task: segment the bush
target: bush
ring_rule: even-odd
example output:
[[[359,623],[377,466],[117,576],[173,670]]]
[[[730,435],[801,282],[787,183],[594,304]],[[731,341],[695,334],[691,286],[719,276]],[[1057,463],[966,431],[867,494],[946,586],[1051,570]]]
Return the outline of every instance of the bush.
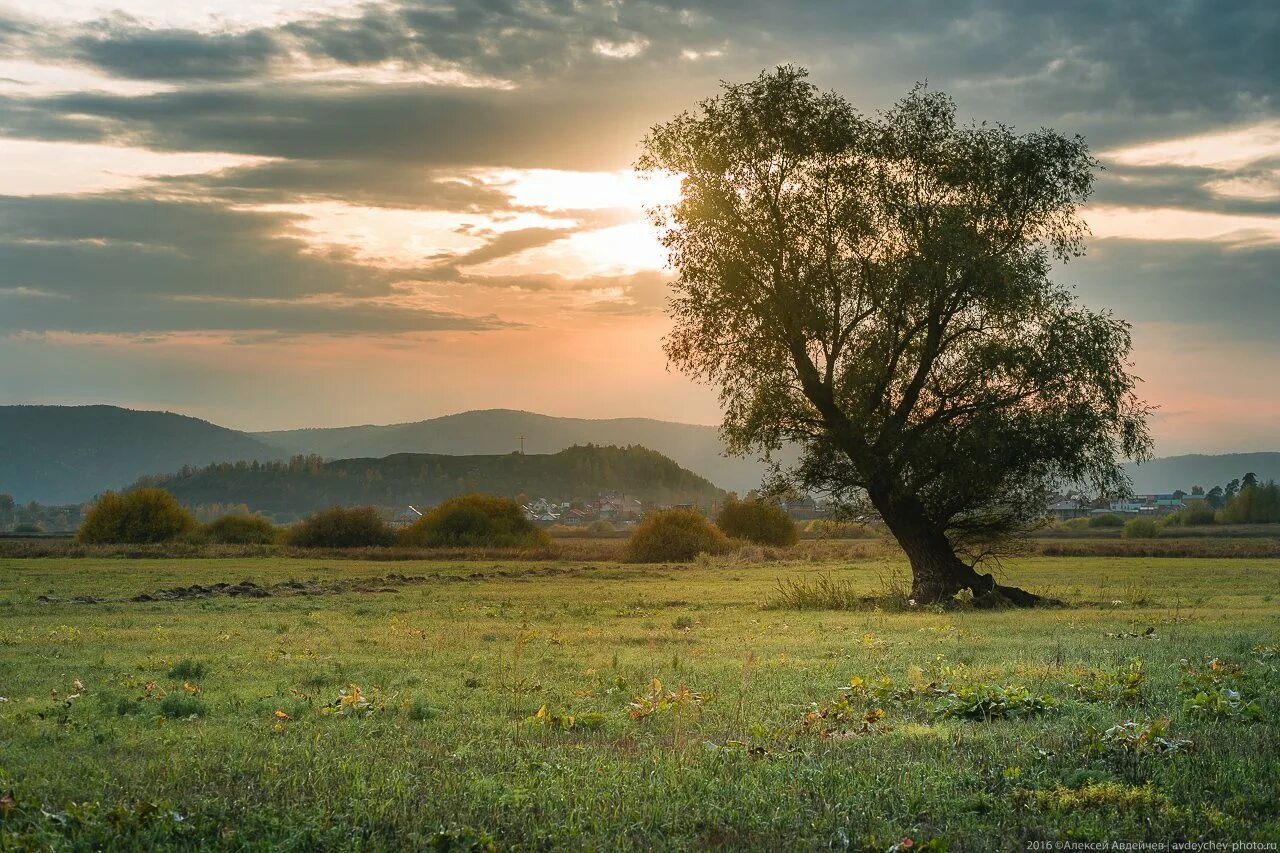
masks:
[[[207,674],[208,668],[204,662],[187,658],[183,658],[172,665],[168,673],[169,678],[177,680],[199,680]]]
[[[169,493],[161,489],[147,488],[128,492],[122,495],[108,492],[87,513],[76,538],[83,543],[118,543],[139,544],[171,541],[196,529],[197,523],[192,515]]]
[[[1088,528],[1119,528],[1124,526],[1124,519],[1118,515],[1111,513],[1104,513],[1090,516],[1088,520]]]
[[[43,527],[37,523],[27,522],[17,524],[13,527],[12,532],[22,534],[36,534],[45,532]]]
[[[717,515],[716,524],[728,536],[764,545],[787,546],[794,544],[798,538],[795,524],[788,514],[778,505],[770,502],[755,500],[743,501],[729,500]]]
[[[429,547],[537,547],[549,544],[550,537],[528,520],[520,506],[508,498],[481,494],[450,498],[427,513],[403,533],[405,543]]]
[[[1166,523],[1173,526],[1201,526],[1214,524],[1216,520],[1216,511],[1205,503],[1198,506],[1192,506],[1170,516]]]
[[[1156,538],[1159,534],[1161,527],[1155,520],[1148,518],[1136,518],[1128,521],[1124,524],[1123,533],[1123,538],[1149,539]]]
[[[373,507],[335,507],[309,515],[288,531],[288,543],[297,547],[350,548],[391,545],[394,538],[392,531]]]
[[[1066,519],[1058,522],[1058,526],[1063,529],[1077,530],[1087,528],[1091,526],[1092,519],[1087,517],[1075,517],[1077,518]]]
[[[701,553],[715,554],[724,552],[730,546],[727,537],[698,512],[688,509],[673,509],[668,511],[653,513],[639,523],[627,543],[626,556],[630,562],[691,562]]]
[[[223,544],[269,544],[277,540],[278,529],[263,517],[254,515],[228,515],[217,519],[204,527],[203,531],[206,541]]]
[[[596,520],[587,525],[587,531],[594,535],[605,535],[617,532],[617,529],[611,522],[603,520]]]

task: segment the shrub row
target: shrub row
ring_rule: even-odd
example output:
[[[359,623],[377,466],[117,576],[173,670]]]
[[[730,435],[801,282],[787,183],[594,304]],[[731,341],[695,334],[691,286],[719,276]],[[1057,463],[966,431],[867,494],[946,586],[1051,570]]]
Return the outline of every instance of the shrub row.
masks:
[[[279,543],[296,547],[341,549],[392,546],[436,548],[539,548],[551,544],[549,535],[529,521],[519,506],[509,499],[487,495],[470,495],[446,500],[405,530],[394,531],[372,507],[334,507],[311,514],[292,527],[282,531],[259,516],[225,516],[203,527],[168,493],[159,489],[141,489],[121,494],[108,493],[90,510],[78,535],[79,542],[94,544],[136,544],[180,541],[238,545]],[[720,554],[731,548],[731,538],[764,545],[789,546],[797,541],[796,525],[778,505],[763,501],[731,501],[720,511],[715,525],[693,509],[678,509],[648,515],[629,537],[626,558],[634,562],[690,561],[701,554]]]

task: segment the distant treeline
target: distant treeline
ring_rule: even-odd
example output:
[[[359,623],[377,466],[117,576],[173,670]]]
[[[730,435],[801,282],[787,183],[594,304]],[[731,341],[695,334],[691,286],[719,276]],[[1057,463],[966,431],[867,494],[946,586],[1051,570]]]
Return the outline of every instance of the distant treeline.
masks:
[[[296,456],[286,462],[248,462],[218,463],[198,468],[185,467],[175,474],[142,477],[133,488],[157,487],[168,491],[187,507],[241,504],[284,522],[332,505],[397,507],[409,504],[435,504],[451,497],[480,492],[508,497],[543,497],[563,501],[591,501],[602,491],[620,491],[645,502],[707,506],[723,497],[721,490],[663,455],[640,446],[620,447],[585,445],[546,455],[453,456],[429,454],[398,454],[379,459],[347,459],[326,462],[319,456]]]
[[[24,504],[17,503],[12,496],[6,493],[0,493],[0,532],[25,533],[60,532],[74,531],[81,523],[84,505],[62,505],[52,506],[31,502]]]

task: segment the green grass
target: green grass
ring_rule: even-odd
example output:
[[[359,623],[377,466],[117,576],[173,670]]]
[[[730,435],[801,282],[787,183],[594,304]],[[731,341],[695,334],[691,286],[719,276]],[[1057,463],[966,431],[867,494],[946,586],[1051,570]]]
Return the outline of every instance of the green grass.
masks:
[[[1049,611],[797,610],[767,606],[783,580],[820,575],[866,595],[881,591],[894,566],[881,562],[752,563],[738,556],[687,567],[487,561],[388,562],[291,559],[0,559],[0,775],[0,847],[391,848],[496,844],[529,848],[885,848],[907,837],[948,843],[953,850],[1021,850],[1031,840],[1280,840],[1280,682],[1278,675],[1280,560],[1031,557],[1011,564],[1012,581],[1076,604]],[[119,599],[178,585],[371,578],[390,572],[427,577],[383,593],[76,604],[74,596]],[[1170,719],[1168,739],[1193,741],[1193,749],[1123,748],[1140,737],[1102,734],[1118,722]],[[1204,713],[1201,691],[1221,707],[1227,690],[1239,692],[1261,715]]]

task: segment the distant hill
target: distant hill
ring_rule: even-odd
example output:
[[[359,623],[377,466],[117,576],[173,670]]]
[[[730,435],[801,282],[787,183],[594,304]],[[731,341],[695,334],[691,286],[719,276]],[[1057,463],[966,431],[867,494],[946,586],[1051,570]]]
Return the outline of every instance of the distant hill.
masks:
[[[1131,463],[1124,467],[1133,481],[1135,493],[1169,493],[1177,489],[1188,491],[1195,485],[1201,485],[1207,490],[1216,485],[1225,485],[1231,480],[1241,478],[1245,473],[1254,472],[1262,482],[1273,479],[1280,482],[1280,452],[1255,452],[1214,455],[1195,454],[1158,458],[1139,465]]]
[[[460,455],[508,453],[520,447],[520,436],[524,436],[524,450],[531,454],[552,453],[576,445],[641,445],[659,452],[723,488],[743,492],[759,486],[765,468],[753,459],[725,458],[717,428],[640,418],[594,420],[556,417],[520,411],[498,409],[466,412],[422,421],[384,426],[375,425],[253,433],[255,437],[287,453],[318,454],[327,458],[381,457],[399,453],[424,453]]]
[[[285,457],[281,451],[247,434],[217,426],[199,419],[171,413],[135,411],[111,406],[23,406],[0,406],[0,492],[10,494],[19,502],[35,501],[46,504],[66,504],[86,501],[105,490],[123,488],[145,473],[176,470],[185,465],[202,465],[221,460],[273,460]]]
[[[452,496],[475,492],[566,500],[595,498],[600,491],[619,490],[646,502],[710,504],[724,494],[711,483],[656,452],[642,447],[577,446],[552,454],[519,454],[454,456],[433,454],[397,454],[378,459],[362,458],[323,462],[318,456],[267,464],[222,463],[169,475],[142,478],[137,485],[163,487],[188,506],[246,503],[251,509],[285,519],[337,504],[391,506],[433,504]]]

